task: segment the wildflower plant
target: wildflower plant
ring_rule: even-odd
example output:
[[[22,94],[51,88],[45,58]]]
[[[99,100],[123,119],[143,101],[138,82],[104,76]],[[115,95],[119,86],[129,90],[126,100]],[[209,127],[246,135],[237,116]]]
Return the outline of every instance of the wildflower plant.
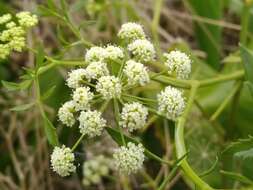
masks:
[[[36,94],[36,100],[30,104],[15,108],[20,111],[37,106],[43,119],[46,135],[50,144],[54,147],[50,156],[52,170],[63,177],[72,175],[79,166],[75,153],[82,143],[88,141],[99,141],[101,136],[108,135],[116,142],[118,147],[111,154],[113,169],[119,174],[125,176],[145,172],[145,161],[152,159],[171,168],[172,177],[180,166],[185,173],[186,177],[194,182],[199,189],[213,190],[202,178],[198,176],[188,163],[187,158],[187,153],[184,140],[184,129],[199,88],[231,80],[242,81],[245,75],[242,70],[215,78],[200,80],[191,79],[191,56],[179,50],[161,53],[157,51],[157,41],[153,44],[146,34],[142,25],[133,22],[125,23],[119,29],[117,35],[119,44],[112,44],[94,45],[84,39],[79,31],[69,19],[65,18],[64,22],[70,22],[66,24],[83,45],[84,57],[80,60],[65,60],[47,55],[42,48],[30,49],[36,56],[36,65],[32,71],[28,70],[20,84],[16,84],[15,89],[21,90],[28,89],[33,83]],[[77,129],[79,137],[72,145],[61,145],[55,127],[48,117],[43,101],[46,95],[41,95],[39,76],[56,66],[69,66],[73,67],[66,76],[65,83],[70,89],[70,98],[59,107],[57,116],[61,127],[67,127],[71,130]],[[13,21],[13,16],[9,14],[0,17],[0,23],[4,29],[0,35],[0,58],[7,58],[11,51],[21,51],[26,47],[25,36],[27,30],[38,23],[38,17],[28,12],[22,12],[15,15],[17,21]],[[165,123],[169,120],[175,123],[175,161],[171,161],[150,151],[137,135],[146,131],[160,117]],[[103,176],[109,175],[109,170],[106,159],[102,156],[83,162],[83,182],[85,186],[92,184],[98,184]],[[140,95],[149,91],[153,84],[158,84],[159,88],[154,96]],[[171,180],[171,176],[166,176],[158,189],[163,189],[164,184]],[[215,114],[214,119],[219,115],[226,105],[222,106]],[[9,82],[2,82],[8,88],[15,88]],[[235,93],[239,89],[240,85],[236,85]],[[140,93],[133,93],[134,89],[138,89]]]

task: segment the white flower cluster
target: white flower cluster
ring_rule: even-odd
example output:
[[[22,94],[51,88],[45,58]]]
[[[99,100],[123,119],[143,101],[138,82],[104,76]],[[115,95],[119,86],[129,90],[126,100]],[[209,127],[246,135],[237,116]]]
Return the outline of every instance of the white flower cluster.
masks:
[[[160,92],[157,97],[158,99],[158,110],[161,114],[165,114],[168,119],[174,120],[178,119],[176,118],[181,115],[185,107],[185,101],[183,97],[183,95],[181,91],[173,87],[169,86],[167,86],[164,91]]]
[[[98,61],[105,62],[109,60],[110,61],[114,61],[121,60],[124,56],[123,50],[119,47],[111,45],[106,46],[105,48],[97,46],[92,47],[86,52],[85,56],[85,60],[87,63],[98,62]]]
[[[61,122],[70,127],[76,123],[76,118],[79,122],[79,129],[81,134],[91,138],[101,135],[106,125],[106,121],[102,116],[102,112],[90,109],[93,103],[97,104],[102,100],[119,99],[125,102],[125,93],[129,87],[137,85],[143,86],[150,82],[148,70],[144,63],[152,62],[155,58],[155,49],[152,43],[147,40],[144,32],[142,26],[135,23],[125,23],[121,28],[118,35],[124,42],[124,49],[113,45],[108,45],[103,47],[95,46],[86,51],[85,57],[86,67],[77,69],[70,72],[67,79],[67,85],[73,89],[72,100],[67,102],[59,109],[58,116]],[[137,172],[143,165],[144,159],[144,147],[140,144],[135,144],[129,141],[126,146],[122,146],[115,150],[113,156],[116,169],[125,174],[129,174]],[[185,107],[185,100],[181,91],[173,87],[168,86],[157,95],[158,105],[158,112],[172,120],[176,120],[182,113]],[[143,128],[147,122],[148,112],[148,108],[137,102],[125,103],[120,114],[119,126],[126,129],[130,132]],[[178,51],[173,51],[165,55],[165,65],[167,66],[169,74],[175,75],[178,78],[185,79],[189,76],[191,69],[191,61],[187,55]],[[51,162],[54,170],[62,176],[66,176],[75,170],[74,161],[74,156],[70,149],[63,146],[62,148],[56,147],[51,157]],[[98,184],[101,180],[101,176],[107,175],[109,169],[102,157],[98,157],[84,163],[83,176],[84,174],[83,185]],[[35,23],[35,18],[28,18],[24,13],[19,23],[24,27],[29,27],[29,23]],[[8,15],[0,19],[2,23],[7,22],[6,27],[13,28],[17,26],[9,21]],[[106,66],[112,64],[122,64],[112,69],[112,74]],[[6,54],[5,47],[0,45],[0,54]],[[119,73],[115,73],[117,68]],[[18,34],[18,27],[16,29]]]
[[[88,65],[85,70],[85,76],[88,81],[92,81],[90,80],[94,79],[98,80],[100,77],[109,75],[109,71],[107,67],[107,64],[103,62],[99,61],[97,62],[93,62]]]
[[[122,89],[122,86],[120,82],[119,78],[112,76],[104,76],[100,78],[99,78],[98,82],[96,86],[96,90],[100,93],[101,93],[104,99],[107,99],[116,98],[120,97]]]
[[[113,155],[115,167],[121,172],[128,175],[132,173],[136,173],[138,170],[142,168],[145,156],[144,155],[144,149],[142,145],[141,144],[135,145],[134,143],[130,142],[128,142],[127,146],[121,146],[120,148],[116,149]]]
[[[147,68],[142,64],[133,60],[128,60],[126,63],[126,64],[123,71],[124,71],[124,73],[127,77],[128,83],[129,85],[133,85],[140,84],[142,86],[146,85],[150,80]]]
[[[106,125],[106,121],[103,119],[101,115],[102,115],[101,112],[88,110],[89,111],[82,111],[79,117],[80,126],[79,124],[80,131],[81,133],[86,135],[90,137],[100,136],[102,132],[102,131]]]
[[[121,48],[116,46],[109,45],[105,48],[106,56],[105,55],[106,59],[113,61],[115,61],[120,60],[124,58],[124,54],[122,49]]]
[[[55,147],[52,154],[51,155],[51,163],[52,169],[62,177],[69,176],[71,173],[76,171],[76,166],[75,168],[74,162],[75,158],[73,153],[72,153],[70,148],[66,147],[64,145],[61,147]]]
[[[132,42],[132,43],[128,45],[128,49],[132,54],[134,59],[141,62],[149,62],[154,60],[155,56],[155,50],[153,44],[149,41],[145,39],[139,39]]]
[[[26,38],[25,39],[26,30],[33,26],[35,26],[38,22],[37,16],[33,15],[29,12],[21,12],[16,14],[16,16],[18,23],[14,22],[14,18],[12,21],[12,17],[10,14],[6,14],[0,17],[0,24],[5,25],[3,31],[0,32],[0,40],[3,44],[0,44],[0,59],[4,59],[10,54],[12,50],[19,52],[21,52],[25,46],[25,42]]]
[[[23,12],[17,13],[16,16],[18,19],[19,24],[24,27],[27,28],[29,28],[38,24],[38,19],[36,15],[33,15],[29,12],[25,11]]]
[[[140,25],[136,23],[128,22],[130,23],[126,23],[121,26],[121,28],[118,33],[119,38],[123,39],[124,40],[132,41],[138,39],[143,39],[145,38],[145,34],[143,30],[143,27]]]
[[[91,91],[90,93],[90,88],[88,87],[80,87],[76,89],[75,90],[73,93],[73,99],[75,106],[76,110],[78,111],[85,110],[89,108],[89,103],[93,98],[94,95]]]
[[[82,86],[82,80],[84,80],[85,74],[86,73],[85,69],[81,69],[83,68],[79,69],[73,70],[72,71],[68,73],[67,83],[68,87],[73,88],[77,88]]]
[[[189,57],[189,56],[182,52],[175,50],[177,51],[172,51],[169,53],[164,53],[165,61],[165,65],[166,65],[168,69],[168,73],[174,75],[172,74],[176,75],[177,78],[182,79],[186,79],[189,77],[191,70],[191,61]]]
[[[108,175],[110,170],[111,160],[102,155],[100,155],[84,162],[83,167],[83,178],[82,182],[84,186],[88,186],[93,184],[95,185],[101,182],[103,176],[107,176]]]
[[[59,120],[64,124],[69,127],[72,127],[74,125],[75,121],[75,119],[74,114],[76,110],[75,109],[75,103],[72,101],[67,101],[69,102],[65,102],[61,108],[59,109],[58,114]]]
[[[137,102],[132,102],[134,103],[125,104],[122,110],[121,115],[121,119],[120,124],[123,128],[127,128],[128,131],[131,132],[138,129],[143,128],[146,123],[148,113],[148,109],[141,104]]]

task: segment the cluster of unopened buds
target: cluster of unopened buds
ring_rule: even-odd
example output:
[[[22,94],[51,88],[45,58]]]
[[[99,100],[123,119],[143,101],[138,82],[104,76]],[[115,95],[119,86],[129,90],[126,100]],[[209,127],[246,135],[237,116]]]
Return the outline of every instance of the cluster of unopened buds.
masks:
[[[20,12],[15,15],[15,17],[8,13],[0,17],[0,24],[1,28],[3,28],[1,32],[0,33],[0,59],[4,59],[8,56],[10,55],[11,51],[15,51],[20,52],[25,48],[26,44],[26,34],[28,30],[29,29],[34,26],[37,25],[38,21],[37,16],[32,14],[29,12]]]
[[[153,73],[146,66],[156,60],[156,54],[154,46],[147,38],[141,25],[134,23],[127,23],[122,25],[117,35],[121,41],[122,46],[108,45],[104,47],[95,46],[88,49],[85,55],[85,66],[72,71],[68,74],[67,85],[73,89],[72,99],[63,104],[58,113],[59,120],[68,127],[72,127],[78,123],[81,134],[91,138],[101,135],[105,127],[109,124],[103,116],[102,110],[96,110],[94,105],[98,102],[107,103],[112,100],[119,102],[120,106],[118,118],[115,114],[118,127],[131,133],[144,127],[147,121],[150,108],[137,98],[133,100],[129,92],[134,87],[147,85],[151,82]],[[130,174],[136,172],[143,167],[144,157],[144,147],[141,143],[127,142],[115,150],[113,155],[114,165],[117,170],[124,174]],[[185,99],[182,91],[171,86],[168,86],[157,95],[157,109],[156,113],[169,119],[174,121],[183,113],[185,106]],[[184,53],[177,50],[164,54],[164,64],[167,69],[166,71],[168,75],[181,79],[187,79],[191,71],[191,59]],[[74,163],[74,153],[64,145],[61,147],[55,147],[51,156],[51,163],[53,170],[62,176],[67,176],[76,170]],[[110,66],[114,64],[118,66],[116,71]],[[84,167],[89,167],[87,162]],[[86,180],[83,183],[88,184]],[[96,176],[94,180],[98,180]]]

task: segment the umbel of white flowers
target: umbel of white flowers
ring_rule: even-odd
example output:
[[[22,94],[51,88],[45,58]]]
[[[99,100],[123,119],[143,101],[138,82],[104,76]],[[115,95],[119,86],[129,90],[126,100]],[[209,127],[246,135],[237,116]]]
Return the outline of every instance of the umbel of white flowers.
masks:
[[[158,101],[158,110],[161,114],[165,114],[167,118],[175,121],[177,117],[181,115],[185,107],[185,103],[182,92],[179,90],[173,87],[169,86],[167,86],[164,91],[160,92],[161,93],[157,95]]]
[[[103,155],[98,155],[89,160],[85,161],[83,164],[83,177],[82,182],[84,186],[87,186],[95,184],[95,185],[101,182],[103,176],[107,176],[111,167],[111,159],[108,158]]]
[[[145,156],[144,155],[144,149],[142,145],[141,144],[135,145],[134,143],[130,142],[128,142],[127,146],[121,146],[120,148],[116,149],[113,155],[115,166],[119,171],[125,174],[129,174],[137,172],[138,170],[142,168]]]
[[[120,98],[125,91],[126,87],[144,86],[150,82],[150,78],[148,69],[144,64],[151,62],[155,59],[155,50],[153,44],[147,39],[142,26],[136,23],[127,23],[122,25],[118,33],[118,37],[123,41],[124,47],[120,47],[109,44],[103,47],[95,46],[88,49],[85,55],[85,67],[76,69],[68,73],[67,84],[73,90],[72,99],[63,104],[58,113],[59,120],[66,126],[71,127],[79,122],[79,127],[80,133],[91,138],[101,135],[106,125],[106,121],[102,116],[101,112],[91,109],[91,105],[95,102],[95,98],[101,98],[108,101],[114,98]],[[121,172],[127,174],[133,173],[142,167],[144,159],[144,147],[140,144],[129,143],[127,145],[119,147],[113,155],[116,168]],[[158,109],[159,113],[174,121],[181,115],[185,107],[185,102],[183,92],[173,87],[168,86],[157,95]],[[119,126],[131,132],[143,128],[147,121],[148,109],[140,103],[135,102],[124,103],[120,115]],[[188,79],[191,69],[191,60],[186,54],[177,50],[164,54],[164,63],[167,68],[168,74],[181,79]],[[64,146],[55,148],[51,156],[51,163],[54,171],[63,176],[69,175],[70,173],[74,172],[75,168],[73,164],[74,156],[70,149]],[[120,71],[117,76],[109,72],[108,65],[113,64],[121,64]],[[0,22],[7,23],[9,18],[7,14]],[[99,181],[98,176],[91,175],[93,182]],[[29,24],[22,20],[23,26],[29,27]],[[90,167],[87,163],[87,168]]]
[[[146,123],[148,113],[148,109],[141,104],[137,102],[132,102],[134,103],[126,104],[125,104],[122,110],[121,114],[121,118],[120,125],[124,128],[125,128],[130,132],[134,131],[134,130],[142,128]]]
[[[3,27],[3,31],[0,32],[0,42],[1,40],[0,49],[0,59],[4,59],[8,57],[13,50],[19,52],[23,50],[26,45],[26,36],[27,30],[36,25],[37,25],[38,21],[37,16],[25,11],[26,12],[20,12],[15,15],[16,19],[10,14],[6,14],[0,17],[0,25],[2,29]]]
[[[62,147],[55,147],[51,156],[51,165],[54,171],[63,177],[67,176],[76,171],[76,168],[74,164],[74,159],[75,161],[74,155],[71,151],[71,149],[63,145]]]

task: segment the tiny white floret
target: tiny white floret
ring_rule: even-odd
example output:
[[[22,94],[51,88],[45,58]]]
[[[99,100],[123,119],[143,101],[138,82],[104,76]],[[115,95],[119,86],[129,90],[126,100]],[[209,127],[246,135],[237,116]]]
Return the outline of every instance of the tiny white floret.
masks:
[[[59,110],[58,113],[59,120],[64,124],[69,127],[72,127],[74,125],[75,121],[74,112],[75,114],[75,105],[73,101],[67,101],[69,102],[65,102]]]
[[[157,97],[158,101],[158,110],[161,114],[165,114],[167,118],[175,121],[177,118],[177,117],[181,115],[184,110],[185,106],[185,101],[182,92],[176,88],[169,86],[167,86],[164,91],[160,92]]]
[[[73,70],[72,71],[68,73],[67,83],[68,87],[73,88],[74,88],[74,89],[82,86],[82,80],[84,79],[85,75],[85,69],[81,69],[83,68],[79,69]]]
[[[109,45],[105,48],[106,54],[106,59],[113,61],[115,61],[120,60],[124,58],[124,54],[122,49],[119,47],[111,45]]]
[[[61,147],[55,147],[52,154],[51,155],[51,165],[53,170],[61,176],[63,177],[68,176],[72,173],[76,171],[76,167],[74,164],[75,157],[70,148],[66,147],[64,145]]]
[[[109,71],[107,67],[107,64],[103,62],[99,61],[97,62],[91,62],[86,68],[84,74],[85,72],[85,78],[89,81],[93,80],[91,79],[96,79],[96,80],[103,76],[109,75]]]
[[[127,146],[121,146],[120,148],[116,149],[113,155],[114,161],[115,166],[117,170],[118,170],[122,173],[127,174],[135,173],[140,169],[142,168],[145,157],[144,154],[144,149],[142,145],[142,144],[135,145],[134,143],[130,142],[128,142]]]
[[[147,118],[148,113],[148,109],[144,106],[141,104],[137,102],[133,102],[133,103],[126,104],[124,105],[120,116],[121,116],[120,125],[124,128],[125,128],[130,132],[141,128],[145,126]]]
[[[147,62],[153,61],[155,58],[155,49],[152,43],[146,39],[140,40],[141,39],[133,41],[131,44],[129,44],[127,48],[131,53],[133,55],[133,59],[137,60],[138,61],[146,63]]]
[[[123,71],[127,78],[128,84],[130,85],[134,85],[138,84],[142,86],[143,86],[150,82],[149,74],[148,73],[148,69],[142,64],[133,60],[128,60],[126,63],[126,64]]]
[[[168,73],[172,75],[176,75],[177,78],[182,79],[188,79],[191,72],[191,60],[188,55],[180,51],[175,50],[177,51],[172,51],[169,53],[164,53],[165,61],[165,65],[166,65],[168,69]]]
[[[106,125],[106,121],[102,118],[102,116],[101,112],[94,110],[95,111],[88,110],[86,111],[82,111],[79,117],[80,126],[79,124],[80,133],[84,134],[91,138],[96,136],[100,136],[101,135],[103,130]]]
[[[118,78],[114,76],[104,76],[100,78],[99,78],[98,82],[96,86],[96,88],[97,92],[101,93],[103,97],[103,98],[108,100],[113,98],[117,98],[120,97],[122,88],[122,86],[120,82],[119,78]]]
[[[138,39],[143,39],[145,38],[145,34],[143,30],[143,27],[139,24],[131,22],[129,22],[124,24],[123,24],[120,29],[118,33],[119,38],[126,40],[131,41]]]
[[[89,108],[89,103],[93,98],[94,95],[91,91],[90,93],[90,88],[88,87],[80,87],[76,89],[75,90],[73,93],[73,100],[75,105],[75,109],[78,111],[83,110],[85,110]]]
[[[92,62],[102,61],[103,62],[106,57],[106,50],[104,48],[97,46],[93,46],[95,47],[91,47],[86,53],[85,56],[85,60],[88,64]]]

